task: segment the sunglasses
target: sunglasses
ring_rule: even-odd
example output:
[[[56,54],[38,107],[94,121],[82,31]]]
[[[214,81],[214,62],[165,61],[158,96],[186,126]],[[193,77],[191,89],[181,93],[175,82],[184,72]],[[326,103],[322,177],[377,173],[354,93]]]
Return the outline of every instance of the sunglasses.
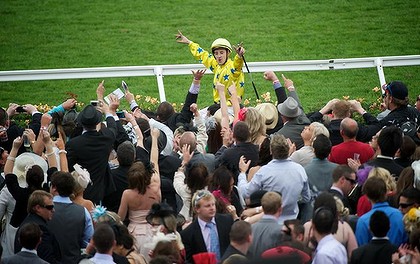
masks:
[[[343,177],[353,185],[357,184],[357,180],[346,177]]]
[[[287,230],[284,229],[282,230],[284,234],[289,235],[287,236],[291,236],[292,231],[290,227],[288,225],[284,225],[284,228],[285,226]]]
[[[382,87],[382,89],[384,90],[384,94],[383,92],[382,96],[384,99],[388,93],[391,97],[393,96],[392,91],[390,88],[390,84],[384,84]]]
[[[41,207],[51,211],[54,209],[54,205],[40,205]]]
[[[414,205],[414,203],[399,203],[399,207],[404,208],[406,208],[410,206]]]

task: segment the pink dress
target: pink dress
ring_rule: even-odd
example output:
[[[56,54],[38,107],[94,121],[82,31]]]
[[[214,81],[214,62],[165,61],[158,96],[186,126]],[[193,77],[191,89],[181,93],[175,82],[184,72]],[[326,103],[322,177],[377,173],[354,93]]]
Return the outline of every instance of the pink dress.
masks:
[[[136,247],[138,252],[144,256],[148,256],[149,250],[151,249],[146,248],[145,245],[152,242],[153,233],[153,229],[151,225],[147,223],[146,218],[148,214],[149,210],[129,210],[128,217],[130,222],[128,226],[128,230],[133,236],[136,240]]]

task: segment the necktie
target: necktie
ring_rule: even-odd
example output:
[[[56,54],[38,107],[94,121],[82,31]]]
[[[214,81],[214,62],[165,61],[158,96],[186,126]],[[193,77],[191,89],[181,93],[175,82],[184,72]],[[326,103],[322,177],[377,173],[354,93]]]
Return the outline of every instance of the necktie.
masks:
[[[219,261],[221,259],[219,242],[218,235],[217,233],[215,224],[211,222],[207,223],[206,222],[206,227],[209,228],[210,232],[210,246],[211,252],[215,253],[216,255],[216,259]]]

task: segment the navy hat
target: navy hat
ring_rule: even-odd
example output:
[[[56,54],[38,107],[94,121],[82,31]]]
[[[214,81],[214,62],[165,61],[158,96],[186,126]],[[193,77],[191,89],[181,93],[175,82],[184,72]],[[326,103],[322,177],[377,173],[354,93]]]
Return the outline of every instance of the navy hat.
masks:
[[[259,190],[254,192],[250,195],[250,203],[248,207],[252,208],[256,207],[261,206],[261,200],[264,194],[268,192],[265,190]]]
[[[408,90],[405,84],[400,81],[394,81],[386,85],[384,89],[386,94],[387,93],[391,95],[390,96],[394,97],[394,98],[402,100],[406,100],[408,96]]]
[[[102,113],[95,108],[95,107],[91,105],[87,105],[77,117],[78,123],[87,126],[92,126],[96,125],[101,122],[102,118]]]

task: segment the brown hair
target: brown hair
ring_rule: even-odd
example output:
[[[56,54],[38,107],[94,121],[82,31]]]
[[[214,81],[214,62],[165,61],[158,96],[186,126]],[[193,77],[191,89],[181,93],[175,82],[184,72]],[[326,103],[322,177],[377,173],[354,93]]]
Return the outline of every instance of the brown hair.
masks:
[[[150,185],[151,181],[152,174],[155,172],[153,170],[150,166],[149,170],[142,162],[138,161],[138,162],[133,163],[127,173],[128,179],[128,188],[133,189],[137,189],[140,194],[145,194],[147,186]]]
[[[44,198],[47,197],[52,199],[53,198],[52,194],[42,190],[35,190],[30,196],[28,200],[27,211],[29,213],[35,213],[34,207],[37,205],[44,206],[45,206],[44,202]]]
[[[282,206],[282,198],[280,194],[276,192],[266,192],[261,199],[261,204],[265,214],[273,215],[277,213],[278,211]]]

